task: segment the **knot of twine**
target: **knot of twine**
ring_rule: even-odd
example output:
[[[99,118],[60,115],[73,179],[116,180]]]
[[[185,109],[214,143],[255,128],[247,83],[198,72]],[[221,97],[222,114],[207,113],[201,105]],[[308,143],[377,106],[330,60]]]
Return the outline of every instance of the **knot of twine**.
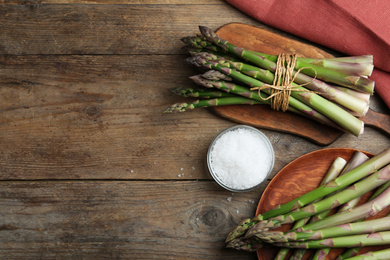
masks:
[[[275,76],[272,85],[266,84],[260,87],[251,88],[251,90],[258,90],[258,95],[264,100],[270,100],[271,106],[272,109],[286,111],[289,105],[289,98],[292,91],[310,92],[309,90],[300,88],[301,87],[311,83],[312,82],[308,82],[304,84],[293,86],[292,85],[296,77],[302,69],[311,68],[307,67],[300,68],[294,75],[294,69],[296,64],[297,56],[296,54],[288,54],[282,53],[278,55],[275,72]],[[270,95],[265,98],[259,92],[264,89],[270,89]],[[313,69],[315,73],[315,77],[311,80],[313,81],[316,76],[316,71]]]

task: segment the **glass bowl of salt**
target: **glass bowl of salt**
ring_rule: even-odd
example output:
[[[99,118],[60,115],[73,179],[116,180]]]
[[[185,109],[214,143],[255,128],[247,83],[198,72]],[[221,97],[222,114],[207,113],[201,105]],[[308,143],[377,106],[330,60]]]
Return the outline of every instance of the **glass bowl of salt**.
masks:
[[[233,192],[244,192],[254,190],[267,180],[273,169],[275,157],[274,151],[271,143],[265,134],[253,127],[245,125],[237,125],[226,129],[219,133],[214,139],[210,145],[207,155],[207,164],[209,172],[215,181],[222,187]]]

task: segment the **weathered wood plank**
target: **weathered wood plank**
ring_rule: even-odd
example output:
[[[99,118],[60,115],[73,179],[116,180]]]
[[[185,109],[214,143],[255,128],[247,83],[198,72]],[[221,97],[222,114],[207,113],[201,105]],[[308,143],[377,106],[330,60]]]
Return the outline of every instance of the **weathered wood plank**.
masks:
[[[230,125],[204,110],[186,114],[163,115],[162,111],[170,105],[183,99],[168,92],[169,88],[190,83],[186,76],[178,75],[192,75],[192,70],[185,64],[183,56],[120,56],[9,56],[1,58],[0,114],[1,174],[2,179],[13,178],[33,179],[38,178],[113,178],[140,179],[179,178],[178,175],[188,178],[206,178],[203,161],[207,145],[218,131]]]
[[[221,119],[204,109],[175,114],[162,114],[163,110],[171,104],[188,100],[168,92],[171,87],[193,85],[187,77],[196,71],[184,61],[186,56],[178,55],[162,55],[148,56],[144,55],[62,56],[53,55],[43,56],[1,56],[0,64],[0,178],[4,180],[11,179],[209,179],[204,163],[208,146],[216,134],[234,123]],[[292,160],[310,151],[321,148],[294,136],[268,131],[264,131],[272,141],[276,152],[275,172]],[[390,145],[390,139],[371,129],[367,129],[359,139],[347,134],[332,146],[340,145],[365,150],[376,154]]]
[[[260,24],[250,18],[242,15],[238,10],[227,4],[205,5],[198,5],[194,8],[189,5],[73,5],[40,4],[32,7],[27,5],[0,5],[0,23],[2,30],[0,37],[0,54],[13,54],[17,55],[34,54],[175,54],[180,53],[180,38],[198,33],[197,25],[204,25],[214,29],[238,19],[249,24]]]
[[[2,182],[0,187],[0,259],[120,259],[184,259],[256,259],[255,255],[224,249],[224,239],[231,228],[244,218],[254,214],[260,195],[258,191],[237,195],[221,190],[211,182],[184,181],[180,182],[138,181],[119,182],[115,181],[92,181],[72,182],[53,181],[41,182]]]

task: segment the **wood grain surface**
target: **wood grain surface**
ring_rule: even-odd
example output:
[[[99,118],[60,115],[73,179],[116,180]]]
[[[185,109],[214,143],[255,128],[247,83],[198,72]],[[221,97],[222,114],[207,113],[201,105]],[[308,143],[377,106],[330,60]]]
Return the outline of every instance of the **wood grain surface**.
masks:
[[[204,25],[216,30],[227,23],[236,22],[254,25],[293,39],[297,38],[257,22],[221,0],[205,1],[178,0],[142,1],[106,0],[102,1],[72,0],[4,1],[0,2],[0,130],[0,259],[257,259],[256,255],[224,249],[224,241],[228,231],[244,218],[253,216],[265,185],[252,192],[236,194],[223,190],[212,181],[205,167],[206,152],[211,141],[221,130],[237,124],[217,116],[207,108],[176,114],[161,114],[164,109],[174,103],[182,102],[183,98],[168,92],[170,88],[193,85],[188,77],[195,73],[194,68],[185,62],[186,55],[182,52],[180,38],[198,33],[198,25]],[[272,177],[284,166],[300,156],[323,147],[301,137],[264,129],[263,133],[269,138],[275,151],[276,159]],[[362,136],[343,135],[328,147],[346,147],[364,150],[376,154],[390,146],[389,138],[376,129],[368,128]],[[374,97],[372,107],[383,112],[382,102]]]

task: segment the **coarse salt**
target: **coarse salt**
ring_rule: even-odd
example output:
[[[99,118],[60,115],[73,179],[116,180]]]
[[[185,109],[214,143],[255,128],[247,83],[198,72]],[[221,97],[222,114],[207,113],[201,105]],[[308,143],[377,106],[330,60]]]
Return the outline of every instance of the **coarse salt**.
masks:
[[[211,169],[217,179],[224,185],[234,190],[246,190],[254,187],[266,179],[273,166],[273,150],[266,137],[264,137],[253,129],[249,127],[247,128],[237,128],[226,132],[216,139],[210,150],[210,156],[209,161]]]

